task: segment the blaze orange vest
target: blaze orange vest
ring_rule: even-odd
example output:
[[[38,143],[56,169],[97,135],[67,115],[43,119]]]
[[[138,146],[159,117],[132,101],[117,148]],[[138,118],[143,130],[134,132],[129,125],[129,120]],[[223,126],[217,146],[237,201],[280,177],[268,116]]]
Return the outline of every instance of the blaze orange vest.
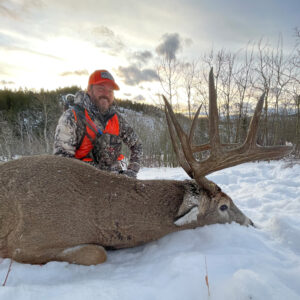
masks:
[[[105,133],[118,136],[119,134],[119,122],[117,114],[114,114],[108,121],[104,130],[102,131],[98,129],[96,125],[92,120],[89,115],[86,109],[85,110],[85,117],[86,129],[85,134],[79,147],[76,151],[75,154],[75,158],[85,161],[93,161],[93,159],[87,156],[90,153],[94,146],[94,142],[98,134],[102,135],[101,134]],[[73,112],[75,119],[76,123],[77,121],[77,116],[75,111],[73,108]],[[118,160],[121,160],[125,157],[121,154],[118,158]]]

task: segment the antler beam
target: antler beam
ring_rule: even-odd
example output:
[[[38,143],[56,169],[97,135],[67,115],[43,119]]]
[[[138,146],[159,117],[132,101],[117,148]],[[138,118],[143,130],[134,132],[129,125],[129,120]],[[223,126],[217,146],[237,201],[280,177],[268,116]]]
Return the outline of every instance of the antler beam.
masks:
[[[265,97],[265,93],[261,96],[258,102],[253,116],[251,120],[246,139],[242,145],[234,144],[221,144],[219,132],[219,121],[217,105],[217,95],[214,83],[213,69],[211,69],[209,76],[209,131],[210,143],[197,146],[192,145],[192,140],[201,106],[198,110],[193,120],[189,136],[184,131],[179,124],[176,118],[171,106],[165,97],[163,97],[165,103],[167,122],[174,150],[178,158],[180,164],[189,176],[194,179],[202,186],[214,195],[221,190],[217,185],[205,178],[205,176],[214,172],[220,170],[240,164],[252,161],[267,159],[277,159],[291,152],[292,146],[285,146],[263,147],[256,144],[258,127],[260,117]],[[202,161],[198,161],[194,158],[193,153],[202,151],[210,149],[210,156],[206,159]],[[178,147],[176,140],[175,131],[180,142],[181,148]],[[235,149],[226,149],[227,146],[235,146]]]

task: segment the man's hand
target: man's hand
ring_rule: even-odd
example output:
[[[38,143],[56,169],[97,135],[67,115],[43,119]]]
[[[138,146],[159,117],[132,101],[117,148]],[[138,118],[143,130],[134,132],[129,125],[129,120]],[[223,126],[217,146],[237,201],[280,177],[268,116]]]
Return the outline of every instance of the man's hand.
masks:
[[[130,169],[128,170],[123,170],[119,172],[119,173],[128,177],[135,178],[137,177],[137,172],[134,171]]]

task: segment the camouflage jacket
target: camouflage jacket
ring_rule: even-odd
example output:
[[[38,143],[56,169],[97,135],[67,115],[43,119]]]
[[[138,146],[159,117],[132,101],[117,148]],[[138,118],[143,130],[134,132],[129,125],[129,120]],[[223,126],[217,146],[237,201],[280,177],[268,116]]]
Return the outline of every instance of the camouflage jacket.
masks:
[[[103,131],[109,119],[116,113],[119,121],[119,136],[108,134],[97,135],[94,146],[90,156],[93,160],[92,164],[100,169],[117,172],[123,170],[118,159],[121,151],[122,141],[128,146],[131,151],[130,159],[127,169],[135,172],[139,172],[142,153],[142,145],[137,135],[132,128],[120,114],[113,105],[105,115],[101,114],[96,106],[91,101],[88,95],[81,91],[75,94],[74,104],[83,109],[87,109],[88,114],[92,120],[101,131]],[[73,108],[69,107],[60,118],[56,129],[54,145],[54,154],[69,157],[74,157],[76,151],[80,146],[80,144],[86,131],[86,124],[79,120],[83,118],[77,118],[77,122],[75,119]]]

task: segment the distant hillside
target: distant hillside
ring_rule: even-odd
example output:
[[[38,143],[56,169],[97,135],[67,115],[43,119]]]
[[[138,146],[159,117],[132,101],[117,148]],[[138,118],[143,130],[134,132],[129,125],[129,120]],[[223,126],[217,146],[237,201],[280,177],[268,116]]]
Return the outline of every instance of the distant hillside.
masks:
[[[42,91],[38,93],[25,90],[16,91],[0,90],[0,158],[9,159],[17,155],[31,155],[43,153],[52,153],[54,136],[58,120],[64,109],[67,94],[74,94],[79,90],[78,86],[51,91]],[[157,107],[152,105],[117,99],[116,102],[119,109],[138,134],[144,144],[144,156],[143,165],[148,166],[174,166],[178,164],[173,151],[166,123],[164,111]],[[295,130],[300,126],[297,122],[298,115],[279,114],[281,115],[269,115],[267,125],[269,140],[264,140],[266,124],[266,120],[262,117],[258,143],[270,145],[274,143],[283,144],[287,141],[300,145],[300,142]],[[242,142],[245,138],[250,119],[247,114],[240,117],[220,118],[220,128],[221,140],[226,143],[233,142]],[[208,118],[199,118],[193,144],[200,144],[208,142]],[[176,116],[187,133],[192,122],[187,117],[181,114]],[[128,156],[129,152],[125,146],[122,152]]]

